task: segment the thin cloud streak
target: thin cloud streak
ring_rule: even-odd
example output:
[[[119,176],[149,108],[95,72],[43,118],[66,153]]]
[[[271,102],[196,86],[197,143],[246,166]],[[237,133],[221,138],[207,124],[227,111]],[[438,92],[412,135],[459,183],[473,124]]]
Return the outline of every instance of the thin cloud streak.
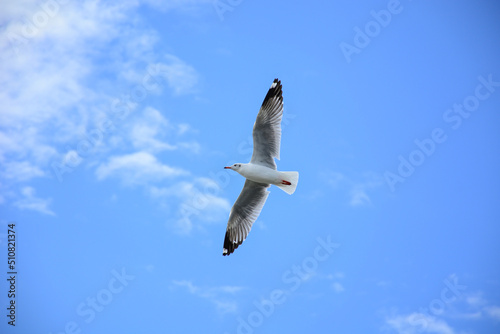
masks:
[[[52,201],[52,198],[45,199],[39,198],[35,196],[36,192],[34,188],[30,187],[22,187],[21,192],[22,198],[14,202],[14,206],[22,210],[29,210],[38,212],[45,215],[55,216],[55,214],[49,207]]]
[[[96,176],[100,181],[109,177],[119,177],[124,184],[128,185],[143,184],[152,181],[157,181],[177,176],[186,175],[190,173],[182,169],[173,167],[160,163],[152,154],[142,151],[126,155],[118,156],[113,156],[108,159],[108,162],[101,165],[96,169]]]
[[[372,206],[373,204],[369,193],[383,185],[382,177],[372,172],[365,173],[359,180],[354,180],[342,173],[334,171],[329,171],[323,175],[327,180],[328,184],[335,189],[339,189],[345,191],[347,191],[348,203],[351,207],[357,207]]]
[[[229,313],[236,313],[238,309],[237,303],[234,297],[241,291],[245,289],[240,286],[232,286],[204,287],[196,286],[191,280],[173,280],[171,288],[180,287],[186,289],[188,293],[199,298],[205,299],[212,303],[216,308],[217,312],[222,315]]]

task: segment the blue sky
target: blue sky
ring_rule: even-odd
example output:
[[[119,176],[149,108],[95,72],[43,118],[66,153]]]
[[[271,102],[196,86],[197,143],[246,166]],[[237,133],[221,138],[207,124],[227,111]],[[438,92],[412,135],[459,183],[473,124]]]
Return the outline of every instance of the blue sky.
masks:
[[[0,13],[0,193],[1,333],[311,333],[427,333],[450,334],[498,333],[500,329],[499,205],[500,81],[499,5],[492,1],[339,1],[318,3],[211,0],[159,1],[24,1],[2,2]],[[222,167],[235,162],[247,162],[251,154],[251,129],[261,103],[274,77],[282,80],[285,108],[279,169],[301,172],[297,191],[291,196],[274,187],[247,240],[230,257],[222,257],[222,245],[229,211],[245,180]],[[8,225],[16,225],[16,329],[8,324]]]

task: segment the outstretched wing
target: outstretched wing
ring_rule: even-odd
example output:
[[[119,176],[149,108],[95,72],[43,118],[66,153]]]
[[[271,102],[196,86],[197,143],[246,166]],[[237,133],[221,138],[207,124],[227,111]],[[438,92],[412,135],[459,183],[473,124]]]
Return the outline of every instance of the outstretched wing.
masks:
[[[234,252],[237,247],[242,244],[248,235],[253,224],[258,217],[267,199],[269,192],[267,189],[270,185],[255,182],[247,179],[241,192],[231,210],[225,236],[223,248],[223,255],[228,255]]]
[[[281,122],[283,113],[283,109],[282,86],[280,80],[275,79],[272,84],[263,102],[256,119],[253,130],[253,154],[251,159],[251,163],[262,165],[271,168],[276,169],[274,158],[280,159]]]

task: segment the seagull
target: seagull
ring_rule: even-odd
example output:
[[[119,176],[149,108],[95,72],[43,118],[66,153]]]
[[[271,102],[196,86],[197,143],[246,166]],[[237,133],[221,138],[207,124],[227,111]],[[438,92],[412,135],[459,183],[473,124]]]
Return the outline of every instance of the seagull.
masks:
[[[291,172],[281,172],[277,170],[274,158],[280,159],[281,122],[283,113],[282,85],[280,80],[275,78],[265,97],[256,119],[253,129],[253,152],[250,163],[237,163],[223,168],[233,170],[246,178],[245,184],[230,213],[223,245],[223,256],[229,255],[242,244],[250,232],[252,225],[258,217],[270,193],[268,189],[272,183],[290,195],[294,193],[298,183],[299,173],[295,171]]]

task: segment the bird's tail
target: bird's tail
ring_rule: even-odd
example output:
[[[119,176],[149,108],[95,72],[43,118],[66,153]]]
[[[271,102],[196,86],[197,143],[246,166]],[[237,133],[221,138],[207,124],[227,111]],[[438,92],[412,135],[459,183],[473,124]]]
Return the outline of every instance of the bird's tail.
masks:
[[[277,186],[290,195],[294,193],[296,189],[298,182],[299,177],[299,173],[295,171],[291,172],[279,172],[281,173],[281,177],[284,182],[280,184],[277,184]]]

